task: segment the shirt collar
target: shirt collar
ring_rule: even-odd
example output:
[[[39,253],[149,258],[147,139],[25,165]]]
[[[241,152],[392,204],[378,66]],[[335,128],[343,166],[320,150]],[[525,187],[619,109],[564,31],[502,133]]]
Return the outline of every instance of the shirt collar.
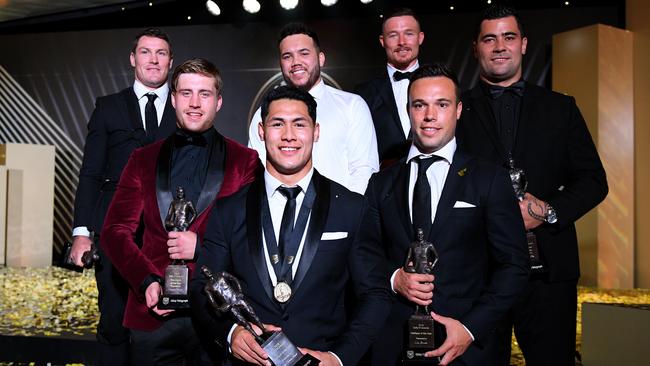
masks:
[[[325,88],[326,86],[322,78],[322,76],[317,83],[309,90],[309,94],[313,96],[317,101],[322,98],[325,92]]]
[[[454,136],[448,143],[438,150],[433,153],[429,154],[425,154],[419,151],[417,147],[413,143],[411,146],[408,153],[406,162],[409,163],[412,159],[420,156],[427,157],[434,155],[441,157],[445,160],[451,165],[453,161],[453,157],[455,153],[457,145]]]
[[[268,200],[277,192],[277,188],[281,186],[288,186],[284,184],[276,178],[274,177],[265,169],[264,176],[265,188]],[[312,178],[314,171],[313,166],[309,171],[296,185],[300,187],[304,194],[307,190]]]
[[[133,85],[133,89],[135,93],[138,100],[142,98],[147,94],[152,92],[156,94],[159,99],[166,102],[169,92],[169,87],[167,83],[165,83],[161,86],[155,90],[151,90],[144,86],[141,82],[136,79]]]
[[[405,70],[399,70],[397,69],[389,63],[387,63],[387,70],[390,80],[393,81],[393,75],[396,71],[405,72],[412,72],[419,68],[419,62],[417,59],[416,62]]]

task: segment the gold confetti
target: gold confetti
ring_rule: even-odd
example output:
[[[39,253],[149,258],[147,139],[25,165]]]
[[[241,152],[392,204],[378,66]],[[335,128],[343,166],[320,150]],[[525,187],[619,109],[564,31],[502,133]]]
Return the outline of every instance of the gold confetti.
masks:
[[[467,168],[464,168],[458,171],[458,175],[462,177],[466,174],[467,170]]]

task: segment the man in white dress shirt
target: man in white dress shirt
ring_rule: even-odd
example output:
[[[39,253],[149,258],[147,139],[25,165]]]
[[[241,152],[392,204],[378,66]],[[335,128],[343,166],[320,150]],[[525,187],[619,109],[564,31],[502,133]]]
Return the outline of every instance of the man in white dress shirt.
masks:
[[[420,28],[420,24],[414,12],[407,8],[400,8],[384,16],[379,41],[386,53],[387,64],[385,73],[356,87],[356,92],[363,97],[370,108],[377,135],[380,161],[400,159],[409,147],[405,141],[410,135],[410,122],[406,107],[408,98],[407,93],[409,82],[409,75],[419,67],[418,57],[420,45],[424,42],[424,34]]]
[[[325,55],[322,51],[317,34],[303,24],[293,23],[284,27],[280,33],[279,42],[280,64],[284,80],[288,84],[309,92],[317,100],[320,129],[320,140],[314,145],[313,154],[314,165],[320,173],[354,192],[363,194],[372,173],[378,171],[379,166],[377,142],[370,112],[366,104],[360,96],[325,85],[320,72],[325,60]],[[249,126],[249,146],[258,152],[262,161],[266,158],[264,144],[258,133],[258,124],[261,120],[260,108],[254,115]]]

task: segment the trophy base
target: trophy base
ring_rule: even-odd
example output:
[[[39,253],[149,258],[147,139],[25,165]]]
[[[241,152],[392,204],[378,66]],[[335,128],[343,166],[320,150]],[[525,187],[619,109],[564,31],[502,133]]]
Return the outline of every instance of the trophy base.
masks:
[[[274,366],[314,366],[319,365],[320,361],[314,357],[308,354],[302,354],[294,344],[288,339],[284,333],[280,332],[273,332],[261,345],[268,355]]]
[[[189,302],[189,298],[185,295],[162,295],[158,304],[158,309],[168,310],[172,310],[189,309],[190,307]]]
[[[413,314],[408,321],[407,328],[408,344],[402,360],[402,365],[420,365],[425,364],[430,365],[432,364],[437,365],[440,360],[436,357],[425,357],[424,354],[429,351],[435,349],[434,326],[434,321],[430,315],[420,314]]]
[[[535,234],[531,231],[527,231],[526,233],[528,250],[529,254],[530,264],[530,270],[532,274],[537,274],[546,273],[547,269],[544,265],[542,261],[540,253]]]

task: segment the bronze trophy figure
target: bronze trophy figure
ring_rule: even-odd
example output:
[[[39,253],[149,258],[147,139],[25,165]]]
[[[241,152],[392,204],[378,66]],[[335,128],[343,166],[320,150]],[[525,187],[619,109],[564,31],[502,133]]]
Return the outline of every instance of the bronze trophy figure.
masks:
[[[166,267],[163,292],[158,308],[162,309],[181,309],[189,307],[188,289],[189,273],[189,269],[183,260],[173,260],[171,264]],[[196,211],[191,201],[185,199],[185,193],[183,187],[178,187],[176,193],[176,197],[171,203],[165,221],[165,227],[167,231],[186,231],[196,216]]]
[[[519,201],[523,200],[525,195],[528,183],[523,169],[516,168],[514,164],[514,160],[511,155],[508,159],[508,163],[509,173],[513,188],[516,196]],[[528,253],[530,260],[530,268],[532,273],[541,273],[546,271],[546,269],[541,258],[539,248],[537,244],[536,235],[531,231],[527,229],[526,233]]]
[[[413,364],[426,363],[431,364],[437,360],[424,357],[425,352],[429,351],[435,348],[434,332],[434,321],[430,314],[430,309],[426,306],[416,305],[415,313],[408,319],[408,342],[406,349],[404,364]],[[417,228],[417,239],[411,243],[407,255],[404,266],[404,271],[408,273],[429,274],[433,274],[433,269],[438,260],[438,255],[432,242],[424,241],[424,234],[423,229]]]
[[[218,313],[229,313],[235,318],[236,322],[252,334],[268,355],[274,366],[314,366],[319,364],[319,360],[308,354],[302,354],[294,344],[281,331],[273,332],[266,330],[259,318],[255,313],[252,307],[245,298],[237,278],[226,272],[219,272],[215,276],[207,267],[202,266],[201,270],[208,279],[204,289],[209,302]],[[255,332],[251,324],[255,324],[262,332],[261,336]]]

